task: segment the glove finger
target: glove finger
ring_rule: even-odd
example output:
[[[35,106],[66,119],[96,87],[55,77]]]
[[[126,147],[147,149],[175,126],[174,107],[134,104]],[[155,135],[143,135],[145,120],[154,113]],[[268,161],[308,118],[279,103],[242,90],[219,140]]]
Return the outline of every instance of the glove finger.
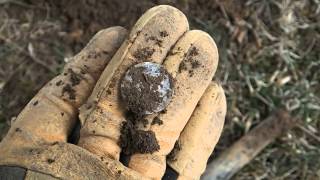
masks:
[[[66,142],[68,136],[75,123],[79,106],[84,103],[84,102],[90,94],[99,75],[123,41],[127,31],[121,27],[113,27],[99,32],[95,35],[85,48],[66,65],[62,73],[46,84],[38,93],[27,105],[14,122],[8,134],[4,139],[2,143],[2,147],[10,147],[10,145],[19,146],[19,143],[23,144],[26,143],[53,142],[59,141],[62,142]]]
[[[156,179],[160,179],[164,173],[166,165],[165,158],[170,152],[184,127],[205,90],[208,86],[216,70],[218,62],[218,54],[216,46],[211,37],[205,32],[197,30],[189,31],[177,42],[171,53],[164,62],[164,66],[175,79],[174,93],[172,99],[165,112],[158,114],[154,119],[162,122],[162,124],[151,123],[151,125],[148,129],[154,132],[160,147],[159,151],[149,154],[135,154],[131,156],[129,163],[129,167],[137,171],[146,176],[151,177]],[[148,121],[153,121],[152,118]]]
[[[118,89],[121,77],[125,73],[128,68],[135,64],[147,61],[157,63],[162,63],[170,49],[189,27],[185,16],[177,9],[169,6],[161,5],[153,8],[147,11],[137,22],[133,28],[127,40],[122,45],[105,70],[99,80],[92,94],[88,100],[87,105],[82,106],[80,112],[80,120],[82,124],[78,145],[99,156],[107,156],[112,158],[118,160],[121,150],[118,144],[120,136],[120,131],[122,124],[125,120],[125,109],[120,102]]]
[[[187,124],[184,128],[174,148],[167,158],[167,164],[179,174],[178,177],[182,179],[200,179],[201,174],[204,172],[208,159],[219,139],[223,128],[226,112],[226,100],[223,89],[219,84],[213,82],[208,87],[198,103],[198,104]]]
[[[50,144],[44,144],[37,147],[25,145],[5,151],[1,147],[0,152],[1,154],[0,159],[0,175],[8,175],[10,179],[14,179],[10,170],[19,168],[23,178],[21,179],[40,179],[51,180],[55,179],[72,180],[100,180],[104,179],[111,180],[143,180],[147,179],[131,169],[127,168],[118,161],[106,157],[102,159],[80,147],[69,143],[61,143],[58,142]],[[27,168],[27,173],[23,175],[23,170]],[[2,173],[1,174],[1,169],[7,171]],[[2,176],[0,176],[1,180],[6,178]],[[14,174],[18,174],[20,172],[15,171]]]

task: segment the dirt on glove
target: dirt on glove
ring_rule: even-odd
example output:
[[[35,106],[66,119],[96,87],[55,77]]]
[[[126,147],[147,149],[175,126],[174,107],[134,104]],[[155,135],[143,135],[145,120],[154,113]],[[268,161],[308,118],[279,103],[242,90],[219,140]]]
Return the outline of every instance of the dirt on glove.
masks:
[[[138,129],[140,124],[145,127],[150,123],[144,117],[146,114],[150,114],[162,111],[170,101],[172,94],[173,84],[173,80],[171,76],[164,68],[157,64],[147,62],[145,63],[137,64],[129,69],[123,78],[121,84],[121,94],[123,99],[126,104],[128,110],[133,113],[128,113],[127,121],[122,124],[120,140],[119,144],[125,154],[144,153],[152,153],[159,150],[160,148],[154,132],[152,131],[147,131]],[[159,118],[155,117],[151,123],[161,125],[163,123]],[[139,57],[145,57],[144,53],[139,55]]]
[[[119,144],[122,149],[122,152],[127,155],[131,155],[137,153],[151,153],[159,150],[160,148],[154,132],[150,131],[138,130],[138,124],[141,123],[149,123],[141,116],[139,117],[133,113],[128,112],[126,117],[127,121],[123,122],[121,130],[121,132]]]

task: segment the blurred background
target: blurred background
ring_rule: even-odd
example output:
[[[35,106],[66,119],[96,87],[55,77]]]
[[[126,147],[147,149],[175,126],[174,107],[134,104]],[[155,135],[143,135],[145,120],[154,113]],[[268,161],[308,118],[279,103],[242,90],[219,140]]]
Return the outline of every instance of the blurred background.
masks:
[[[294,128],[284,132],[238,173],[232,179],[320,179],[320,35],[320,0],[186,0],[169,1],[161,0],[142,0],[138,1],[124,0],[49,0],[45,1],[37,0],[0,0],[0,139],[4,136],[10,124],[26,104],[45,83],[60,72],[68,58],[76,54],[98,30],[111,26],[120,25],[130,29],[137,19],[149,8],[159,4],[170,4],[182,10],[189,18],[191,29],[201,29],[212,35],[218,45],[220,57],[219,67],[215,80],[220,81],[226,92],[228,103],[228,112],[222,137],[213,154],[212,159],[272,114],[279,109],[284,109],[299,120]]]

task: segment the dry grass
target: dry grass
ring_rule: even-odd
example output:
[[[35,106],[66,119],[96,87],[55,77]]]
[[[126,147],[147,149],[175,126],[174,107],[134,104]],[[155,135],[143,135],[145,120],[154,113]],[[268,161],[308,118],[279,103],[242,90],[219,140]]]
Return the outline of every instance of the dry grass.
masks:
[[[320,179],[320,84],[320,0],[227,0],[223,1],[213,0],[184,0],[171,3],[185,11],[191,21],[192,27],[202,29],[210,33],[216,39],[220,53],[219,73],[216,78],[224,85],[228,100],[228,112],[225,129],[221,140],[217,148],[216,155],[260,122],[274,110],[283,107],[302,120],[297,128],[285,134],[262,152],[259,156],[234,177],[234,179]],[[93,32],[76,34],[75,28],[70,32],[64,16],[57,17],[51,1],[47,4],[23,3],[23,1],[0,1],[0,91],[1,95],[0,120],[0,129],[6,125],[2,122],[9,122],[12,117],[16,116],[24,105],[46,81],[59,72],[64,63],[64,58],[75,53],[75,46],[80,47],[82,43],[65,40],[76,35],[87,40]],[[138,2],[134,7],[144,10],[154,3]],[[115,19],[120,19],[120,25],[124,25],[130,20],[111,15]],[[102,21],[98,27],[103,27],[117,22],[106,24]],[[140,15],[137,11],[129,24]]]
[[[228,98],[228,116],[223,138],[218,147],[219,151],[223,150],[242,135],[247,132],[276,109],[283,107],[290,111],[295,116],[299,117],[303,120],[297,128],[287,133],[266,149],[251,163],[234,177],[234,179],[320,179],[320,140],[320,120],[320,98],[319,90],[320,74],[318,70],[320,66],[319,60],[320,56],[320,1],[292,1],[288,0],[280,1],[267,1],[246,1],[235,5],[225,1],[219,4],[216,10],[221,11],[223,15],[217,18],[209,15],[203,15],[208,17],[207,21],[202,17],[195,18],[196,25],[212,33],[219,43],[221,58],[219,78],[225,87]],[[207,22],[215,22],[210,24]]]

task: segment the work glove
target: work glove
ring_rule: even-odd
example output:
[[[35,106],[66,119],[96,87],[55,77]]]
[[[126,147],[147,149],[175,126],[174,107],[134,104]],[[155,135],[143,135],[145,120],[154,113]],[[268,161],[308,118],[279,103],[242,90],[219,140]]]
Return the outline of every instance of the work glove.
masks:
[[[129,33],[123,27],[112,27],[98,32],[80,53],[70,59],[60,74],[47,83],[27,105],[12,124],[10,130],[0,145],[0,176],[4,178],[32,179],[161,179],[164,175],[169,178],[188,179],[199,179],[205,169],[207,161],[219,138],[223,127],[226,111],[226,101],[223,89],[218,83],[212,81],[218,64],[218,50],[212,38],[205,32],[198,30],[189,30],[188,22],[184,14],[175,8],[162,5],[150,9],[140,18]],[[79,122],[79,139],[74,138]]]

